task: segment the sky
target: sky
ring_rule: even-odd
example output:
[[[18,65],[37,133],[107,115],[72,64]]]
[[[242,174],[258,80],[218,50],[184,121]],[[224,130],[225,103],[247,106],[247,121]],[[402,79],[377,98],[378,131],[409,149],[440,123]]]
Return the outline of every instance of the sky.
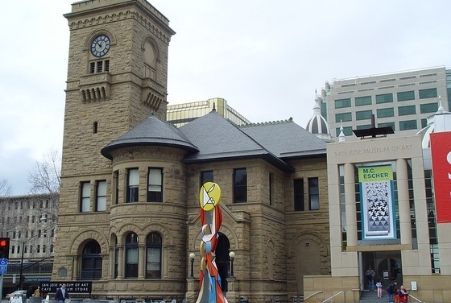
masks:
[[[451,20],[446,14],[451,8],[450,0],[411,1],[403,0],[314,0],[148,0],[170,20],[170,26],[177,32],[172,38],[169,49],[168,100],[170,104],[220,97],[226,99],[231,106],[253,122],[284,120],[292,117],[296,123],[304,127],[312,114],[316,89],[320,91],[325,81],[439,66],[451,67]],[[22,0],[2,2],[2,16],[0,24],[0,180],[7,179],[13,195],[28,194],[30,189],[28,177],[37,162],[53,151],[61,151],[63,135],[65,88],[69,39],[69,30],[63,14],[70,12],[72,0]]]

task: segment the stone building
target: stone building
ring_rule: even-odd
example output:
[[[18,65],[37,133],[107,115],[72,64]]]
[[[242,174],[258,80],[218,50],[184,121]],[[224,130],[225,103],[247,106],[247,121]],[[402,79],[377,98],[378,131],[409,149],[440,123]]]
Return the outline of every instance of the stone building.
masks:
[[[145,0],[88,0],[72,3],[72,11],[64,16],[69,20],[70,36],[68,76],[67,80],[61,188],[58,229],[52,281],[93,280],[92,296],[100,298],[166,300],[187,298],[191,302],[196,298],[200,257],[198,253],[200,226],[199,220],[198,193],[201,183],[212,179],[222,187],[223,226],[221,230],[216,261],[230,302],[238,302],[241,296],[257,303],[272,300],[284,301],[303,294],[303,276],[307,274],[329,274],[330,267],[327,184],[325,143],[290,120],[237,127],[214,111],[187,124],[178,129],[166,121],[168,45],[173,34],[167,18]],[[195,257],[192,262],[189,257],[193,252]],[[191,274],[191,261],[195,270]]]

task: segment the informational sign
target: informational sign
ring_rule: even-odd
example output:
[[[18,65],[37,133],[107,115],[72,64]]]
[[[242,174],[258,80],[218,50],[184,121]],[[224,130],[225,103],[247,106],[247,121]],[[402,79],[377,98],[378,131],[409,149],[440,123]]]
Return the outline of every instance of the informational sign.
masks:
[[[436,210],[437,223],[451,223],[451,132],[441,132],[439,133],[432,133],[430,136],[431,147],[432,163],[434,186]]]
[[[2,258],[0,260],[0,275],[4,275],[7,271],[8,259]]]
[[[41,292],[50,293],[56,293],[57,288],[59,288],[62,284],[66,284],[66,289],[69,293],[90,294],[92,290],[92,282],[90,281],[54,281],[50,282],[41,282],[40,284]]]
[[[393,193],[392,189],[393,175],[393,171],[390,165],[382,166],[367,166],[358,168],[358,177],[360,185],[361,195],[361,202],[363,237],[366,240],[392,239],[396,237],[393,207]]]

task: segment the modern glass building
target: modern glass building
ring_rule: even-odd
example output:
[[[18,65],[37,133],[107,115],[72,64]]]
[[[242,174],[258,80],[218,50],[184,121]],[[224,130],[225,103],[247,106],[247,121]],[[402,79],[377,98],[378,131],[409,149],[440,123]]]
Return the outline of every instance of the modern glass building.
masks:
[[[167,121],[172,122],[175,126],[179,127],[202,116],[207,114],[214,109],[222,116],[232,122],[238,125],[243,125],[252,123],[234,109],[228,105],[226,100],[222,98],[212,98],[205,101],[200,101],[190,102],[178,104],[168,105],[167,110]]]
[[[446,111],[450,109],[451,72],[443,67],[439,67],[405,72],[337,80],[330,84],[326,83],[326,87],[322,91],[322,114],[327,119],[333,136],[339,136],[341,124],[344,134],[348,136],[353,135],[352,129],[362,129],[370,127],[371,121],[371,115],[375,114],[377,127],[391,126],[396,133],[401,132],[405,133],[409,132],[413,133],[426,126],[428,117],[437,111],[440,101]]]

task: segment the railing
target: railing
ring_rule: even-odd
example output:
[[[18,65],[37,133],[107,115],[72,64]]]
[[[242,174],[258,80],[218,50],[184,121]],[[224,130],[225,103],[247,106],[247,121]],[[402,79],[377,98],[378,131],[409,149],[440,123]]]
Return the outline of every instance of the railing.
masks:
[[[318,291],[316,292],[305,298],[304,297],[304,302],[305,302],[309,299],[321,293],[323,293],[323,291]]]
[[[409,297],[410,297],[415,300],[419,303],[424,303],[426,302],[422,301],[414,296],[410,294],[409,293]]]
[[[323,303],[324,303],[331,300],[335,297],[342,293],[344,293],[344,291],[341,291],[328,298],[320,302]]]

